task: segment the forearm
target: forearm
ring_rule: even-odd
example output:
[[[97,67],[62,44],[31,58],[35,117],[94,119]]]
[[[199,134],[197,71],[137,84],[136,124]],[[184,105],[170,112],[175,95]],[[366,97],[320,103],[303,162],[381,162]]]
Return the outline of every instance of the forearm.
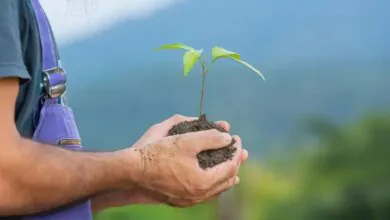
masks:
[[[99,194],[91,198],[91,202],[92,212],[95,213],[102,211],[109,208],[117,207],[127,205],[131,205],[137,202],[133,201],[135,200],[131,201],[126,200],[125,195],[133,194],[134,192],[133,190],[127,191],[127,192],[119,190],[120,191],[110,191]]]
[[[121,190],[106,192],[93,197],[91,201],[92,210],[94,213],[102,211],[109,208],[140,204],[161,204],[161,201],[164,201],[163,196],[155,193],[145,191],[139,188],[135,187],[127,190]]]
[[[137,167],[132,165],[135,158],[130,158],[126,159],[117,153],[95,153],[75,152],[62,149],[57,147],[40,144],[26,139],[21,139],[18,144],[1,153],[0,160],[0,215],[20,215],[42,211],[57,207],[110,190],[123,189],[127,183],[132,183],[129,179],[131,169]]]

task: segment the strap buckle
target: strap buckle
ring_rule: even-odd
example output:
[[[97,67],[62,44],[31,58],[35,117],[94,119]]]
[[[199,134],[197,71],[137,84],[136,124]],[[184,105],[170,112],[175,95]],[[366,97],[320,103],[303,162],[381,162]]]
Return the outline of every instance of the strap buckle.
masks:
[[[58,98],[62,97],[65,93],[66,92],[67,82],[66,72],[60,67],[57,67],[43,71],[44,74],[43,79],[43,85],[46,91],[46,95],[50,97],[51,98]]]

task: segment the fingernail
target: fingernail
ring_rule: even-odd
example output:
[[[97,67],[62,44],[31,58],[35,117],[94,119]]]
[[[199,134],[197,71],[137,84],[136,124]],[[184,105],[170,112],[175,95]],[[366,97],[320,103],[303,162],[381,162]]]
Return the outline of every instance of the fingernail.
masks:
[[[227,144],[230,144],[232,141],[232,136],[228,133],[223,133],[224,142]]]
[[[248,158],[248,151],[244,149],[242,151],[241,159],[242,161],[246,161]]]
[[[235,184],[239,184],[240,180],[240,179],[237,175],[235,178]]]

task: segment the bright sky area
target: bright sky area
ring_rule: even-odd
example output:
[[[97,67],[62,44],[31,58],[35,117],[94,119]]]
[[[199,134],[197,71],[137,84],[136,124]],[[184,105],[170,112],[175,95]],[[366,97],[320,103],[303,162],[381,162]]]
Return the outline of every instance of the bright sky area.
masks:
[[[47,13],[54,29],[59,44],[64,45],[71,44],[91,36],[94,34],[105,30],[119,22],[130,19],[144,19],[150,17],[154,13],[172,6],[177,3],[186,0],[40,0]]]

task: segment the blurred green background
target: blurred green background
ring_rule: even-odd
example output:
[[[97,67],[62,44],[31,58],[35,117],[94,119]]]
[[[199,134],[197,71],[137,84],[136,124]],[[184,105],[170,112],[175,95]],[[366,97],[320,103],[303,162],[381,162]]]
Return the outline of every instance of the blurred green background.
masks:
[[[369,115],[353,123],[343,126],[337,126],[326,120],[313,120],[310,124],[310,131],[314,133],[315,141],[307,143],[293,149],[286,149],[269,155],[268,159],[258,161],[254,155],[248,164],[243,165],[240,174],[241,180],[239,185],[216,201],[186,209],[178,209],[161,206],[139,206],[118,208],[105,211],[96,216],[96,220],[115,219],[178,219],[265,220],[274,219],[309,220],[390,220],[390,171],[389,167],[390,143],[390,115]]]
[[[135,206],[111,209],[97,214],[95,220],[139,220],[143,219],[196,220],[390,220],[390,85],[390,31],[388,27],[390,2],[383,0],[331,0],[325,1],[247,0],[243,1],[223,0],[189,0],[176,2],[169,7],[143,19],[128,19],[80,41],[62,46],[63,61],[69,73],[69,102],[73,106],[86,149],[99,151],[112,150],[129,147],[151,125],[177,113],[195,117],[198,113],[201,78],[198,68],[185,79],[182,75],[182,51],[156,52],[152,50],[165,43],[182,42],[209,52],[212,46],[217,45],[241,53],[242,58],[260,69],[268,81],[263,81],[253,73],[236,63],[223,60],[217,63],[206,80],[205,109],[210,120],[229,120],[234,134],[239,134],[250,153],[250,158],[240,171],[241,183],[217,201],[186,209],[176,209],[163,206]]]

